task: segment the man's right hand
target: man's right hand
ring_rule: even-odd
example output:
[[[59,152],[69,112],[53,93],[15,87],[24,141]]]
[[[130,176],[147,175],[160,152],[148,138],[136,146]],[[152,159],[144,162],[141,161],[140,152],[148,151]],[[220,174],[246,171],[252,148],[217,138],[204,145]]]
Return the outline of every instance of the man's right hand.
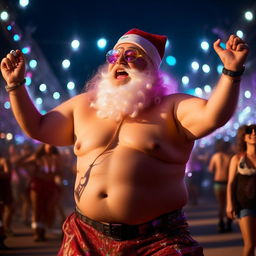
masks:
[[[6,82],[8,86],[16,85],[14,84],[20,83],[24,80],[25,74],[25,58],[23,54],[20,50],[16,50],[14,54],[10,53],[7,54],[5,58],[2,59],[1,64],[1,71],[2,75]]]

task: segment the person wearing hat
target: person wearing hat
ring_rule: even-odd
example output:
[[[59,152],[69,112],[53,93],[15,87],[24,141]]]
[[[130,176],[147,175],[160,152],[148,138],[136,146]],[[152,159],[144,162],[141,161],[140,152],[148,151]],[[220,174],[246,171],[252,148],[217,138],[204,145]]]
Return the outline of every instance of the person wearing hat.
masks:
[[[160,65],[164,56],[166,36],[153,34],[137,29],[131,29],[120,38],[112,50],[108,51],[106,57],[107,61],[87,84],[86,91],[70,99],[43,115],[35,108],[24,85],[25,59],[20,50],[10,52],[1,62],[1,68],[14,115],[24,132],[29,136],[42,142],[59,146],[74,145],[74,152],[77,157],[77,173],[74,189],[76,208],[63,224],[64,238],[58,255],[193,255],[198,256],[203,255],[203,249],[190,235],[185,217],[182,210],[188,198],[184,181],[185,167],[190,155],[195,140],[207,135],[227,122],[235,110],[239,94],[239,86],[249,48],[239,37],[232,35],[228,38],[225,49],[220,47],[220,38],[212,45],[224,64],[223,72],[211,96],[208,100],[180,93],[170,94],[160,71]]]

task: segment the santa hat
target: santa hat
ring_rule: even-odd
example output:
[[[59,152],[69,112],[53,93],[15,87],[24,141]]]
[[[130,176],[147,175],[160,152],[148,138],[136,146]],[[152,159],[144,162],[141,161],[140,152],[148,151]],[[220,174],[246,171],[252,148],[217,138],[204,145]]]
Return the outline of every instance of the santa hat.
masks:
[[[158,69],[160,65],[165,51],[165,45],[167,38],[167,37],[163,35],[159,35],[146,32],[143,31],[136,28],[133,28],[127,32],[119,39],[114,47],[115,48],[121,44],[124,43],[130,43],[134,44],[144,50],[144,51],[150,58]]]

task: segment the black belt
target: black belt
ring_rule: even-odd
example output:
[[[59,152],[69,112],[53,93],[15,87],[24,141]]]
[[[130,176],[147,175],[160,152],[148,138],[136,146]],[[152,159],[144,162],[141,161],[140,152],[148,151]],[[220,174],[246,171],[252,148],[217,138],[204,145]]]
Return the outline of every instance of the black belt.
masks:
[[[184,222],[185,218],[180,209],[167,214],[161,216],[149,222],[143,224],[135,225],[120,224],[110,223],[102,223],[91,219],[87,217],[80,213],[78,209],[76,209],[75,212],[78,218],[98,231],[111,238],[115,240],[120,240],[118,241],[133,239],[145,235],[149,235],[155,233],[159,231],[163,228],[167,228],[169,226],[173,224],[177,225],[177,221],[180,222],[180,221]]]

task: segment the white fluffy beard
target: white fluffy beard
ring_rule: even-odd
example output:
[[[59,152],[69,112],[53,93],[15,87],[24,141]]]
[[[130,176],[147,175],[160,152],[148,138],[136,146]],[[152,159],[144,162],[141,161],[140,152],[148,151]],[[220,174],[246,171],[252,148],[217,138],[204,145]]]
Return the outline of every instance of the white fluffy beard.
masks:
[[[153,103],[159,104],[162,96],[166,94],[161,82],[156,79],[156,76],[152,76],[149,72],[140,72],[128,69],[130,70],[124,70],[130,75],[131,79],[128,83],[124,85],[116,86],[111,84],[111,79],[110,73],[106,72],[101,72],[101,77],[96,85],[96,96],[95,100],[91,103],[91,107],[97,109],[97,116],[100,118],[108,118],[116,121],[120,121],[123,117],[128,116],[132,118],[136,117],[140,111],[144,109]]]

